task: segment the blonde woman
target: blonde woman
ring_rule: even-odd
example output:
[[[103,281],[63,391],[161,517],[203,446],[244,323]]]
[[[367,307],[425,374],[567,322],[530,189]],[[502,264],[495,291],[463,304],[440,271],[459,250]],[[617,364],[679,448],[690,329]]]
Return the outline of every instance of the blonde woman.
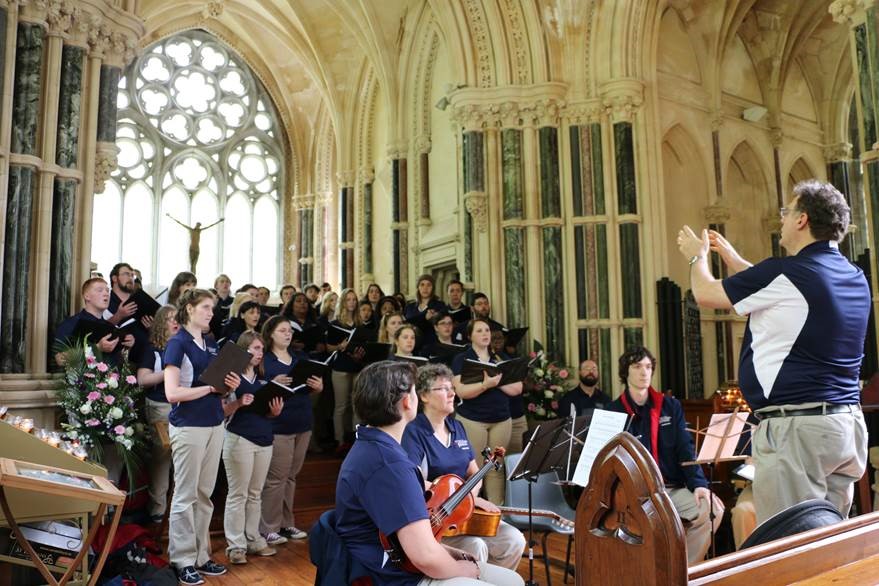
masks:
[[[379,325],[378,342],[388,344],[393,343],[393,338],[395,333],[402,325],[404,323],[402,314],[398,312],[393,312],[383,316]]]
[[[335,404],[333,416],[334,428],[334,434],[337,445],[337,451],[343,452],[350,448],[350,443],[346,443],[346,435],[351,433],[358,422],[356,416],[351,407],[351,394],[355,377],[363,366],[358,360],[345,351],[347,347],[347,339],[336,345],[326,344],[330,352],[337,351],[338,355],[333,362],[331,374]],[[330,323],[330,328],[337,326],[349,330],[362,325],[358,309],[359,299],[355,291],[350,288],[345,288],[339,295],[334,321]]]

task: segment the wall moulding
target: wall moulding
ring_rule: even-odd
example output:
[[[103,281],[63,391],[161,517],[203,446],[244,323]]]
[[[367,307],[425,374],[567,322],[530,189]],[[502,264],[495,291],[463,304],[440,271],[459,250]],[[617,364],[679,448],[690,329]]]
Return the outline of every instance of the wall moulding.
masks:
[[[561,109],[565,106],[565,97],[568,88],[567,84],[552,82],[525,86],[506,86],[498,88],[464,88],[454,91],[449,97],[452,110],[451,120],[456,127],[463,127],[467,130],[477,130],[488,127],[516,127],[524,125],[554,125],[558,123]]]
[[[829,145],[825,145],[822,150],[822,153],[826,162],[831,163],[841,161],[847,161],[851,160],[852,154],[852,145],[846,142]]]
[[[300,211],[308,209],[314,209],[316,197],[314,194],[303,194],[301,195],[295,195],[290,198],[292,208],[296,211]]]
[[[591,101],[572,103],[566,104],[561,111],[561,116],[565,119],[572,125],[579,125],[595,123],[600,121],[602,116],[605,112],[601,102],[598,100],[589,100]]]

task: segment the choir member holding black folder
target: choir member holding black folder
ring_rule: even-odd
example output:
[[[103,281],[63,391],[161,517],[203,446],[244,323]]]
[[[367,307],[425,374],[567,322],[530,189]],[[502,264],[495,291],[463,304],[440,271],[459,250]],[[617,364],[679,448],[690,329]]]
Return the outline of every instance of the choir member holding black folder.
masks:
[[[467,349],[466,345],[455,344],[452,339],[454,324],[452,317],[448,313],[440,312],[435,315],[431,321],[433,325],[436,338],[435,341],[422,347],[421,355],[427,357],[431,362],[440,363],[450,366],[454,357]]]
[[[364,331],[360,328],[361,324],[358,309],[359,300],[354,290],[347,288],[342,291],[339,297],[335,319],[327,329],[327,347],[330,352],[337,351],[338,355],[333,362],[331,375],[335,404],[333,416],[335,440],[340,451],[346,450],[349,446],[346,442],[346,433],[353,433],[354,426],[358,423],[357,416],[351,408],[351,394],[355,377],[362,368],[363,350],[359,348],[349,351],[348,346],[352,340],[363,341]],[[359,335],[357,329],[361,329]]]
[[[207,290],[191,289],[182,294],[178,303],[177,320],[182,329],[168,341],[163,357],[165,394],[173,406],[169,416],[169,425],[175,484],[169,520],[169,558],[180,578],[194,584],[203,575],[222,575],[227,568],[210,560],[209,526],[213,507],[210,496],[214,488],[224,439],[222,396],[236,389],[241,381],[238,374],[230,371],[224,378],[224,386],[218,387],[204,384],[200,378],[218,354],[216,344],[202,333],[208,330],[214,307],[214,295]]]
[[[448,299],[447,310],[455,324],[466,323],[472,319],[473,315],[470,307],[464,303],[463,299],[464,291],[464,287],[462,282],[458,280],[451,280],[447,286],[447,293]]]
[[[435,295],[435,282],[433,277],[427,273],[418,277],[416,292],[416,299],[407,303],[404,309],[404,316],[407,322],[417,327],[420,331],[422,343],[427,344],[432,342],[434,338],[433,326],[429,321],[439,312],[447,310],[446,305]]]
[[[414,355],[414,351],[416,344],[416,338],[417,334],[416,329],[413,325],[408,323],[403,325],[394,333],[394,343],[393,347],[394,353],[391,357],[392,360],[399,361],[404,361],[414,363],[417,367],[427,363],[427,359],[423,357]]]
[[[508,397],[521,394],[523,375],[515,382],[516,375],[521,374],[514,361],[505,361],[510,366],[497,365],[501,360],[491,351],[491,325],[488,319],[478,318],[470,321],[466,332],[471,343],[469,348],[454,358],[452,366],[456,394],[462,401],[457,410],[457,418],[463,425],[471,442],[477,451],[487,447],[508,446],[511,438],[511,421]],[[504,498],[504,474],[500,471],[488,473],[484,482],[487,499],[500,505]],[[504,377],[508,377],[509,383],[501,384]],[[524,370],[527,375],[527,365]]]
[[[134,337],[124,330],[120,330],[105,320],[103,316],[109,305],[110,289],[104,279],[97,277],[86,280],[82,285],[81,292],[84,307],[80,312],[62,321],[56,329],[55,334],[56,344],[75,344],[87,339],[89,345],[101,353],[105,361],[115,364],[121,359],[121,348],[134,346]],[[59,352],[54,358],[59,366],[64,366],[65,356]]]
[[[224,406],[224,413],[229,418],[223,448],[223,460],[228,482],[228,489],[224,513],[224,531],[227,542],[226,555],[232,564],[245,564],[247,552],[262,556],[274,555],[277,551],[269,545],[260,533],[261,496],[273,454],[273,435],[272,418],[280,416],[285,400],[276,396],[266,403],[264,408],[255,408],[256,404],[266,395],[266,383],[257,376],[257,369],[262,363],[264,352],[264,344],[261,337],[255,332],[245,332],[237,339],[237,347],[249,353],[250,359],[241,376],[241,382],[233,395],[228,396]]]
[[[307,535],[296,527],[293,511],[297,476],[303,464],[312,433],[313,420],[311,396],[323,391],[322,372],[326,367],[308,360],[304,352],[290,353],[289,349],[293,335],[293,329],[285,316],[273,316],[264,324],[262,335],[268,347],[263,363],[264,379],[291,387],[291,394],[286,397],[281,414],[273,420],[273,452],[262,496],[262,515],[260,531],[270,546],[286,542],[288,538],[301,539]],[[301,374],[308,374],[307,379]]]
[[[293,337],[292,348],[297,351],[313,352],[318,351],[323,351],[324,339],[324,331],[313,318],[310,303],[307,296],[301,292],[293,293],[289,301],[281,310],[281,315],[287,318],[293,327]]]

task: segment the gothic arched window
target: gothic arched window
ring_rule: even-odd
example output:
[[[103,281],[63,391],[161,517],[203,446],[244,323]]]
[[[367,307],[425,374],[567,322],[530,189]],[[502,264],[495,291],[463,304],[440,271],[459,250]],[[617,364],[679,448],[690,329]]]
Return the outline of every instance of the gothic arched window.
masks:
[[[178,272],[189,269],[190,232],[168,216],[192,227],[199,221],[203,228],[223,218],[221,223],[201,233],[197,275],[201,286],[210,287],[216,274],[228,273],[235,287],[249,281],[275,289],[280,281],[281,210],[280,195],[283,191],[283,150],[280,138],[280,127],[269,97],[261,83],[240,58],[206,32],[193,30],[171,36],[149,47],[121,77],[118,95],[118,166],[102,193],[94,195],[92,258],[105,276],[120,259],[141,270],[147,289],[157,291],[167,286]]]

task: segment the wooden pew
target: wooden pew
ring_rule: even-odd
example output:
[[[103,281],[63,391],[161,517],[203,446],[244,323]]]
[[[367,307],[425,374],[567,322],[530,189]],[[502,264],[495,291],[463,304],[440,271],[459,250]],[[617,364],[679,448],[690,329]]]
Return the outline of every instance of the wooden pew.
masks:
[[[623,433],[614,438],[599,454],[592,469],[589,486],[583,493],[577,507],[575,544],[577,565],[576,584],[582,586],[589,584],[655,586],[704,585],[739,585],[749,583],[764,585],[786,585],[821,576],[829,581],[858,571],[860,567],[874,567],[868,559],[879,555],[879,513],[872,513],[716,558],[688,568],[683,526],[663,486],[657,465],[639,441],[629,434]]]

